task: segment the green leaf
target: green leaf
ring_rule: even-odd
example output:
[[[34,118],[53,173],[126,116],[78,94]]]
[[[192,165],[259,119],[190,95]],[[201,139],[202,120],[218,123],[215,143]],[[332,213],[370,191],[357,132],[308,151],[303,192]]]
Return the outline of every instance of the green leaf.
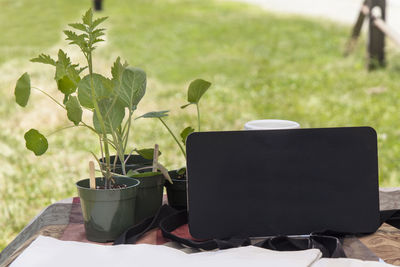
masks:
[[[86,36],[88,35],[84,34],[79,35],[74,32],[67,30],[66,31],[65,29],[64,34],[68,37],[65,39],[71,41],[70,44],[75,44],[79,46],[82,50],[87,51],[87,45],[85,39]]]
[[[56,70],[55,79],[57,83],[58,88],[64,95],[69,95],[75,92],[77,88],[80,78],[78,70],[75,68],[79,65],[72,65],[71,60],[64,51],[60,49],[58,53],[58,60],[56,63]]]
[[[127,177],[132,177],[135,173],[139,173],[134,171],[135,170],[130,169],[126,174]]]
[[[165,111],[161,111],[149,112],[138,117],[135,119],[144,118],[156,118],[167,117],[168,115],[169,110],[163,110]]]
[[[103,39],[97,38],[93,40],[92,43],[94,44],[99,42],[103,42],[105,40]]]
[[[29,99],[31,88],[30,81],[30,77],[28,73],[24,73],[18,80],[16,84],[15,91],[14,90],[15,98],[16,102],[22,107],[24,107],[26,106]]]
[[[186,146],[186,140],[189,134],[193,133],[195,131],[194,128],[193,128],[189,126],[190,127],[187,127],[182,131],[180,135],[182,139],[182,141]]]
[[[136,150],[138,149],[134,150],[141,156],[146,159],[152,160],[154,156],[154,149],[152,148],[148,148],[146,149],[142,149]],[[158,155],[160,156],[162,154],[161,151],[158,151]]]
[[[90,10],[89,8],[83,16],[82,19],[83,23],[89,26],[93,25],[92,24],[93,14],[91,7]]]
[[[77,84],[72,81],[71,80],[68,76],[63,76],[62,78],[57,81],[57,86],[58,88],[63,94],[68,95],[69,95],[75,92],[77,87]]]
[[[70,66],[72,65],[70,58],[67,55],[63,50],[59,49],[58,54],[58,59],[56,63],[56,69],[55,80],[57,81],[67,75],[67,73],[66,69]]]
[[[92,34],[93,38],[95,38],[105,35],[104,31],[107,29],[101,28],[99,29],[94,30],[91,34]]]
[[[81,122],[82,118],[82,114],[83,112],[81,107],[76,96],[71,96],[66,103],[67,116],[69,120],[73,122],[76,126],[77,125]]]
[[[40,63],[47,64],[51,65],[56,66],[56,63],[54,59],[53,59],[48,55],[44,54],[40,54],[39,56],[30,60],[31,62],[35,62]]]
[[[125,69],[127,66],[126,62],[124,65],[121,62],[120,57],[117,57],[117,58],[112,67],[111,68],[112,80],[115,81],[113,80],[120,82],[122,77],[122,74]]]
[[[181,107],[182,108],[184,108],[191,104],[198,104],[201,98],[211,85],[211,83],[207,81],[200,79],[196,79],[190,83],[188,90],[188,97],[187,99],[189,103]]]
[[[107,19],[109,18],[107,17],[100,17],[102,18],[95,19],[92,24],[92,28],[94,29],[95,28]]]
[[[124,105],[130,109],[137,106],[140,101],[143,97],[145,93],[146,89],[146,73],[142,70],[138,68],[128,67],[123,70],[121,81],[121,85],[118,91],[119,98]]]
[[[92,100],[91,81],[90,74],[89,74],[80,81],[78,85],[78,98],[81,105],[87,108],[91,109],[95,108],[93,103]],[[93,73],[93,83],[95,91],[96,99],[98,101],[103,98],[109,98],[112,94],[111,81],[105,77],[99,74]]]
[[[76,71],[78,71],[78,75],[79,74],[84,71],[84,70],[88,68],[88,66],[87,66],[80,68]]]
[[[106,129],[106,134],[110,134],[116,129],[121,126],[121,124],[125,115],[125,108],[123,104],[118,101],[113,103],[113,99],[106,98],[99,101],[99,105],[100,113],[102,116]],[[97,116],[97,113],[94,109],[93,114],[93,123],[95,130],[99,133],[103,133],[99,120]]]
[[[39,156],[43,154],[47,151],[48,147],[48,142],[46,138],[38,131],[35,129],[30,129],[29,131],[25,133],[24,138],[26,142],[26,146],[29,150],[33,151],[36,156]]]
[[[70,23],[72,24],[67,24],[71,27],[78,30],[86,32],[87,30],[86,26],[84,24],[80,23]]]

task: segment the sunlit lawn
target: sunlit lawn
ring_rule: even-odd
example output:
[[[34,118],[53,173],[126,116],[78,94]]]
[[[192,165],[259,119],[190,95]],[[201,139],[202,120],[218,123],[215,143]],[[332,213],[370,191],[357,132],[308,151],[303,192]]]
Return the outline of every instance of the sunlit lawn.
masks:
[[[97,50],[95,70],[109,76],[109,67],[118,54],[132,65],[146,69],[149,78],[147,94],[140,105],[136,115],[153,110],[171,109],[171,116],[167,119],[176,133],[188,125],[195,126],[194,110],[180,110],[180,105],[185,103],[185,90],[191,79],[202,78],[210,81],[214,84],[201,103],[203,128],[209,130],[222,130],[241,129],[247,120],[265,118],[280,118],[298,121],[303,127],[317,127],[369,125],[378,130],[381,186],[400,186],[400,153],[399,92],[398,83],[400,75],[393,51],[389,55],[390,66],[385,70],[369,73],[364,70],[364,42],[360,43],[355,54],[348,58],[342,56],[343,46],[349,33],[349,28],[325,22],[297,17],[283,17],[264,12],[255,7],[227,2],[187,0],[106,0],[103,15],[111,16],[105,25],[108,29],[107,43]],[[66,131],[49,137],[50,148],[47,154],[38,158],[24,148],[23,133],[32,126],[47,134],[68,123],[64,112],[38,94],[34,94],[32,103],[25,110],[15,105],[13,99],[13,87],[18,76],[27,71],[32,72],[32,83],[54,92],[53,70],[43,65],[28,63],[29,58],[43,52],[55,54],[59,46],[65,47],[61,32],[67,23],[77,21],[91,1],[68,0],[54,1],[0,0],[1,13],[0,20],[0,127],[0,249],[5,247],[39,210],[54,201],[76,195],[74,182],[87,176],[87,162],[91,156],[87,151],[97,146],[97,139],[84,129]],[[148,147],[157,142],[163,152],[162,161],[170,168],[182,166],[183,159],[173,141],[157,121],[138,120],[133,127],[132,146]],[[71,49],[72,57],[80,60],[78,51]]]

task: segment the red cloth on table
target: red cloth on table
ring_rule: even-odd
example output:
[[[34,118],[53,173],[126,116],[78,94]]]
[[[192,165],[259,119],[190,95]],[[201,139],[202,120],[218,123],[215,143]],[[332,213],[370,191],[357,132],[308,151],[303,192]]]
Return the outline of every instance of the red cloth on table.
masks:
[[[72,206],[70,214],[69,223],[64,231],[63,235],[61,236],[60,240],[69,241],[75,241],[93,243],[97,243],[86,240],[86,238],[82,214],[79,197],[73,198]],[[164,238],[160,229],[156,228],[146,233],[136,244],[149,244],[160,245],[164,244],[170,240]],[[186,224],[176,229],[173,233],[178,236],[189,239],[193,239],[189,232],[188,225]],[[96,244],[108,245],[112,245],[112,242],[108,243],[98,243]]]

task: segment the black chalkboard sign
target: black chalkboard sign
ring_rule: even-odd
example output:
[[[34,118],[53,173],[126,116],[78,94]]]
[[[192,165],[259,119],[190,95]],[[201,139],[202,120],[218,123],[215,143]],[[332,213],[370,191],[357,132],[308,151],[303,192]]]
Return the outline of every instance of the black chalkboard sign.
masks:
[[[377,138],[375,130],[369,127],[338,128],[212,132],[200,132],[191,134],[187,140],[188,201],[190,233],[196,238],[223,238],[239,236],[253,237],[306,234],[327,230],[352,233],[367,233],[376,231],[379,225],[379,194],[378,183]]]

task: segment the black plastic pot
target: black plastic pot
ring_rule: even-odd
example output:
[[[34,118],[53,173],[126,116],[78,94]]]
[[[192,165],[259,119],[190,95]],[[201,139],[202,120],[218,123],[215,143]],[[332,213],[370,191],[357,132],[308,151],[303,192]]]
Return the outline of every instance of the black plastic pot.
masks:
[[[169,205],[177,209],[187,209],[187,181],[186,176],[183,178],[178,178],[178,174],[176,170],[172,171],[170,171],[169,174],[173,182],[173,184],[172,184],[167,181],[165,182],[165,186],[167,190],[167,194],[168,200]]]
[[[137,177],[133,178],[140,181],[140,186],[139,184],[137,195],[135,223],[138,223],[144,219],[148,217],[154,216],[162,205],[163,190],[164,182],[164,176],[160,173],[145,177]]]
[[[139,155],[133,155],[130,156],[125,167],[127,173],[130,170],[135,170],[144,167],[148,166],[152,166],[153,162],[151,159],[146,159]],[[112,172],[119,174],[122,174],[122,167],[121,162],[118,157],[115,167],[115,169],[113,169],[113,164],[115,159],[115,155],[111,156],[110,155],[110,160],[112,168]],[[106,159],[102,158],[101,157],[100,162],[104,164],[105,160]],[[123,158],[125,158],[129,155],[125,155],[125,157]],[[139,171],[142,172],[144,171]]]
[[[121,185],[125,184],[128,188],[120,189],[90,189],[89,184],[89,179],[82,180],[76,183],[80,199],[87,239],[96,242],[109,242],[114,240],[123,233],[126,229],[135,224],[135,218],[136,214],[135,210],[137,199],[138,190],[140,182],[136,179],[125,177],[115,177],[116,184]],[[101,178],[96,178],[96,186],[104,186],[105,179]]]
[[[157,175],[153,175],[142,177],[134,177],[141,182],[138,189],[136,205],[136,209],[135,224],[139,222],[148,217],[154,216],[162,204],[163,189],[164,183],[164,176],[160,173],[155,174]],[[132,155],[128,160],[126,167],[126,173],[130,170],[134,170],[145,167],[149,168],[138,171],[141,173],[151,173],[152,168],[150,167],[153,163],[152,160],[146,159],[139,155]],[[117,161],[116,168],[112,170],[115,173],[122,175],[122,167],[118,158]],[[110,157],[112,163],[114,162],[115,156]],[[103,162],[103,158],[99,161]]]

